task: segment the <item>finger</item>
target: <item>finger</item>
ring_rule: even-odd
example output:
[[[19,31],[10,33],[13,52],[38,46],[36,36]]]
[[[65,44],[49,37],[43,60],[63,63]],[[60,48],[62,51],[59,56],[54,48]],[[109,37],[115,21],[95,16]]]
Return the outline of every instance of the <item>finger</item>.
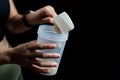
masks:
[[[46,14],[48,16],[53,17],[57,16],[57,13],[56,13],[54,8],[52,6],[48,5],[44,7],[43,8],[44,12],[45,10],[44,14]]]
[[[49,17],[46,17],[42,19],[41,21],[42,25],[44,23],[49,23],[53,24],[53,18]]]
[[[31,46],[31,49],[52,49],[56,47],[56,45],[54,44],[37,44],[39,45]]]
[[[26,45],[27,48],[35,50],[33,49],[52,49],[56,47],[56,45],[54,44],[37,44],[36,41],[32,41]]]
[[[35,53],[30,55],[29,57],[34,58],[38,57],[39,58],[59,58],[60,56],[60,54],[58,53],[45,53],[39,52],[35,52]]]
[[[57,14],[54,8],[52,6],[51,9],[53,17],[56,17],[57,15]]]
[[[35,61],[31,61],[31,63],[36,65],[40,67],[56,67],[57,65],[57,63],[52,61],[48,61],[44,62],[43,61],[33,60]]]
[[[39,73],[50,73],[51,70],[46,68],[43,68],[33,64],[30,64],[32,65],[28,67],[38,72]]]

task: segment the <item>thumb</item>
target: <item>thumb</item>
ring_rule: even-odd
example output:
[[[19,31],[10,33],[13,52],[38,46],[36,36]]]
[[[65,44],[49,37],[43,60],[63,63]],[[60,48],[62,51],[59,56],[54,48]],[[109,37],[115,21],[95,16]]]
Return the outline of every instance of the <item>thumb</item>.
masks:
[[[53,24],[53,18],[49,17],[46,17],[42,19],[41,22],[42,23],[49,23]]]

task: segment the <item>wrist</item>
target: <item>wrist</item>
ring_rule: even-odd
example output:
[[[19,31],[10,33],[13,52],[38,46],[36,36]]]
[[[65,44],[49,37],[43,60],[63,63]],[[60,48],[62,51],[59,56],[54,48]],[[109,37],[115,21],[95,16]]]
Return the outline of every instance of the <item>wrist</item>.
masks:
[[[31,11],[28,11],[24,14],[22,20],[23,18],[23,22],[26,27],[31,28],[36,25],[34,24],[32,24],[28,21],[26,16],[31,13],[33,13],[33,11],[29,10]]]
[[[7,55],[6,62],[10,64],[15,64],[16,56],[15,54],[16,52],[14,48],[9,48],[6,52],[6,57]]]
[[[9,54],[11,50],[7,49],[8,50],[2,50],[4,51],[0,52],[0,64],[10,64],[11,62]]]

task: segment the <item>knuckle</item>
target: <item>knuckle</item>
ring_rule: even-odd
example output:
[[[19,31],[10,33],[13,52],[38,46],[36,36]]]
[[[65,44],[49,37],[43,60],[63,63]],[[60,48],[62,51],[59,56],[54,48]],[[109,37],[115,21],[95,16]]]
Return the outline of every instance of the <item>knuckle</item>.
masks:
[[[29,42],[32,44],[33,44],[36,42],[34,41]]]
[[[47,5],[45,8],[46,10],[50,9],[54,9],[51,5]]]
[[[46,58],[47,57],[45,53],[43,53],[42,56],[44,58]]]

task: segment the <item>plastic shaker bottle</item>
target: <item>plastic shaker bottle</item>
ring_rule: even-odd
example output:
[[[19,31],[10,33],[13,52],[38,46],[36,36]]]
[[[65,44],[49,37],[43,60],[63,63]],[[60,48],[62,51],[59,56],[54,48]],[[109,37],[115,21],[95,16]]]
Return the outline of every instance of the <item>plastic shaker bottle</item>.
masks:
[[[66,12],[63,12],[57,16],[53,19],[55,25],[53,26],[54,25],[43,24],[39,26],[38,31],[37,43],[43,44],[44,43],[52,43],[56,44],[56,48],[55,49],[51,49],[39,50],[37,51],[51,53],[56,53],[56,52],[60,54],[60,58],[54,59],[47,59],[37,58],[37,60],[46,62],[50,63],[48,62],[52,62],[54,61],[58,64],[57,67],[41,67],[44,68],[48,68],[52,71],[48,74],[44,74],[42,73],[40,74],[47,75],[55,75],[57,72],[61,59],[66,43],[67,39],[68,41],[69,31],[70,31],[75,28],[74,27],[74,26],[72,21]]]

